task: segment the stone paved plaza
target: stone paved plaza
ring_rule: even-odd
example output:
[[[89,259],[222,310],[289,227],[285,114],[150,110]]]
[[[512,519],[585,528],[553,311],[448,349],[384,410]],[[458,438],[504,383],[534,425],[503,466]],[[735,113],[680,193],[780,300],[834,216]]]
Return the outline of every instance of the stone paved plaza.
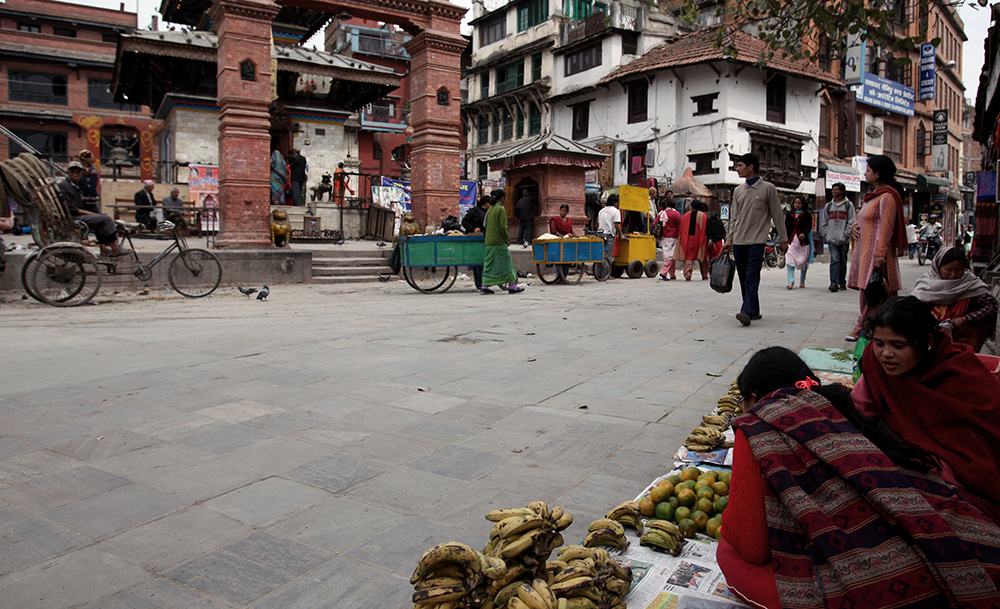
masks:
[[[785,291],[785,270],[764,270],[762,291],[763,319],[744,329],[735,319],[739,295],[717,295],[702,281],[613,280],[602,284],[586,277],[579,286],[544,286],[535,279],[521,295],[479,296],[465,280],[443,295],[421,295],[402,283],[338,286],[274,285],[268,302],[249,301],[229,287],[204,300],[100,293],[96,305],[63,310],[0,294],[4,362],[0,398],[0,609],[178,609],[251,607],[255,609],[409,608],[409,575],[425,548],[454,539],[482,548],[488,536],[486,511],[539,499],[564,507],[577,518],[565,539],[578,543],[589,522],[671,468],[673,452],[757,349],[767,345],[841,347],[857,311],[857,292],[828,293],[826,264],[811,267],[808,289]],[[924,268],[903,260],[904,285],[910,286]]]

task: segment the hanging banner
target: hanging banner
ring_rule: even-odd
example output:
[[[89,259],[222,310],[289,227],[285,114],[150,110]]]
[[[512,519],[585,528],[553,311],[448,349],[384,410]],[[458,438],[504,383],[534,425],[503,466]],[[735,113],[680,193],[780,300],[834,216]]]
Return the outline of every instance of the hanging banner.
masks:
[[[411,211],[411,199],[410,182],[382,176],[380,180],[380,186],[372,186],[372,199],[376,204],[393,209],[399,217],[406,211]],[[460,181],[459,218],[461,219],[470,208],[475,206],[478,195],[478,184],[473,181]]]
[[[206,208],[201,214],[201,231],[206,232],[217,232],[219,228],[219,219],[218,212],[210,211],[219,207],[218,191],[219,187],[219,169],[217,165],[206,165],[190,164],[189,169],[189,191],[192,202],[197,207]]]
[[[860,192],[861,188],[862,176],[857,174],[836,172],[827,170],[826,175],[826,182],[828,187],[832,187],[834,183],[842,183],[848,192]]]
[[[919,77],[919,87],[918,100],[933,100],[935,97],[936,75],[936,50],[933,44],[929,42],[921,43],[920,50]]]
[[[949,113],[948,109],[939,109],[934,111],[933,120],[932,143],[932,171],[948,171],[948,123]]]

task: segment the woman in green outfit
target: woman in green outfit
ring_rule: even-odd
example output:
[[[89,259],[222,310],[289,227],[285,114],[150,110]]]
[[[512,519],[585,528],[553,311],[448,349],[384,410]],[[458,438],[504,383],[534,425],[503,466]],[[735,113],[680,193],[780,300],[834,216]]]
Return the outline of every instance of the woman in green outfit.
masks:
[[[483,272],[481,294],[488,294],[494,293],[488,286],[506,286],[510,293],[516,293],[523,292],[524,288],[517,286],[517,278],[508,246],[510,241],[506,210],[504,206],[500,204],[503,199],[494,196],[484,221],[485,227],[485,258]]]

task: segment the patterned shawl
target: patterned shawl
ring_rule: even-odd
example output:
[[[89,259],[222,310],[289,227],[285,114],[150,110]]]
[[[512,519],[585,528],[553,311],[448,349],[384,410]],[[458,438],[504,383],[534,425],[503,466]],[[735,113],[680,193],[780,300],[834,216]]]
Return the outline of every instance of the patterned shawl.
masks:
[[[1000,528],[958,495],[958,490],[932,475],[902,470],[852,427],[828,401],[816,392],[787,389],[771,393],[747,414],[735,420],[733,425],[743,430],[767,484],[765,507],[778,593],[784,608],[863,607],[958,607],[981,608],[1000,606]]]

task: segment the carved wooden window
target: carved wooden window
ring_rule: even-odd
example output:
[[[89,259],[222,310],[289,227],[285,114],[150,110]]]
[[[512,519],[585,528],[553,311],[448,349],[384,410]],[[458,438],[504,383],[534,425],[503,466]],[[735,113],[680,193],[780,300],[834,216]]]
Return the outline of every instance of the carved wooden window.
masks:
[[[499,14],[480,24],[480,48],[497,42],[506,37],[506,12],[502,10]]]
[[[715,101],[719,96],[719,92],[710,94],[690,97],[693,103],[694,103],[696,108],[693,116],[699,116],[717,113],[719,110],[715,106]]]
[[[572,131],[572,139],[579,141],[587,138],[589,134],[590,101],[572,105],[573,116]]]
[[[770,122],[785,123],[786,99],[786,79],[784,76],[776,75],[768,81],[766,91],[766,120]]]
[[[647,120],[648,112],[648,83],[645,79],[633,82],[627,85],[628,102],[627,113],[627,123],[632,123],[641,122]]]
[[[719,153],[715,152],[688,155],[688,162],[694,164],[693,175],[715,174],[720,172],[719,168],[715,166],[715,161],[719,158]]]

